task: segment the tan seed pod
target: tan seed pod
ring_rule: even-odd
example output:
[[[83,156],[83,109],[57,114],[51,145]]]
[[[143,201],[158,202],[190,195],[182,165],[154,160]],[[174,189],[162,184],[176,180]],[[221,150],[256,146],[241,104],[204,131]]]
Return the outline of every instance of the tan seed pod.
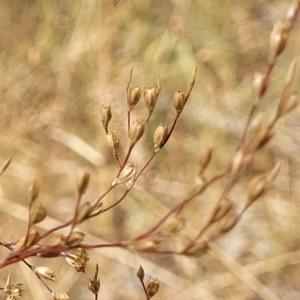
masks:
[[[268,183],[266,178],[264,175],[260,175],[251,179],[251,180],[248,186],[248,202],[251,203],[258,199],[260,197],[265,193],[267,186]]]
[[[98,278],[98,264],[96,264],[95,273],[94,277],[92,278],[88,278],[88,287],[91,292],[96,295],[98,295],[98,294],[100,287],[100,280]]]
[[[288,93],[282,96],[282,97],[278,105],[277,112],[277,116],[278,118],[290,112],[299,104],[299,100],[296,92],[292,92],[294,93]]]
[[[22,251],[28,249],[39,242],[41,238],[40,234],[34,229],[31,229],[26,238],[26,236],[21,239],[16,245],[13,250],[13,252]]]
[[[54,300],[70,300],[69,296],[65,293],[61,292],[52,292],[52,297],[53,295]]]
[[[62,235],[56,235],[52,237],[51,238],[50,240],[47,244],[47,246],[52,247],[61,247],[65,245],[65,237]]]
[[[167,219],[161,232],[163,235],[170,236],[174,235],[178,233],[184,228],[186,221],[183,217],[176,215],[172,215]]]
[[[81,204],[79,208],[78,207],[78,212],[76,220],[77,225],[79,223],[80,223],[88,218],[93,211],[94,207],[88,202],[84,202],[86,203]]]
[[[105,130],[106,132],[108,127],[110,121],[112,117],[111,106],[110,104],[100,104],[100,119]]]
[[[71,247],[78,247],[82,242],[84,238],[85,234],[82,232],[76,231],[72,231],[72,232],[69,237],[67,241],[67,244]]]
[[[155,152],[159,151],[164,145],[165,144],[168,137],[168,125],[164,126],[163,125],[159,125],[154,134],[154,146]]]
[[[206,146],[208,147],[203,147],[200,153],[199,157],[200,173],[201,173],[205,170],[209,163],[211,159],[212,155],[213,148],[210,146]]]
[[[220,202],[219,204],[214,210],[211,215],[210,219],[210,223],[213,223],[218,221],[228,214],[230,210],[231,210],[233,206],[233,202],[229,199],[227,198],[223,198]]]
[[[140,280],[141,281],[145,280],[144,279],[144,274],[145,276],[144,270],[141,265],[140,266],[136,274],[137,276]]]
[[[30,205],[32,205],[34,201],[35,201],[38,196],[39,192],[39,187],[36,181],[35,181],[30,185],[29,190],[29,195]]]
[[[131,126],[130,125],[129,137],[130,147],[134,146],[143,135],[145,130],[145,124],[141,122],[138,120],[134,120]]]
[[[140,100],[141,94],[142,93],[141,90],[140,86],[135,86],[131,87],[131,85],[128,89],[127,101],[128,105],[128,109],[131,110],[138,102]]]
[[[233,212],[232,212],[228,214],[218,222],[217,231],[219,234],[228,232],[229,231],[236,225],[239,220],[239,218],[237,214]]]
[[[46,279],[51,281],[55,281],[55,277],[56,277],[54,273],[50,268],[43,266],[37,266],[39,267],[34,267],[34,272]]]
[[[205,178],[202,176],[196,176],[190,186],[187,193],[186,198],[192,198],[202,193],[205,189],[207,187]]]
[[[157,280],[158,279],[153,280],[155,279],[150,278],[147,283],[146,289],[148,297],[149,297],[149,299],[153,297],[153,296],[157,294],[158,290],[159,290],[160,284]]]
[[[80,181],[78,185],[78,193],[81,195],[85,193],[89,183],[90,179],[90,173],[86,171],[85,171],[82,176]]]
[[[129,181],[135,177],[137,168],[136,164],[131,162],[128,162],[124,167],[119,176],[113,181],[112,185],[129,182]]]
[[[271,128],[262,128],[262,129],[258,136],[257,143],[257,149],[259,149],[266,145],[272,138],[274,135],[274,131],[271,130]]]
[[[230,163],[231,165],[231,173],[234,175],[239,174],[245,165],[247,161],[245,154],[243,150],[238,150],[234,155]]]
[[[258,73],[258,72],[254,74],[254,77],[252,82],[252,86],[255,98],[261,98],[264,94],[265,93],[267,88],[267,84],[266,75],[261,73]]]
[[[180,90],[176,90],[173,96],[173,103],[175,110],[176,108],[177,113],[181,113],[185,105],[186,101],[186,97],[184,93]]]
[[[46,209],[45,205],[41,204],[40,204],[32,211],[31,220],[31,225],[37,224],[43,221],[47,215]]]
[[[160,78],[158,75],[158,78],[157,83],[155,87],[149,87],[144,89],[144,100],[150,114],[152,113],[154,109],[160,92],[161,86],[160,82]]]
[[[291,5],[288,10],[288,11],[286,15],[286,19],[291,22],[294,22],[296,17],[297,17],[297,14],[300,8],[300,4],[299,0],[295,0]]]
[[[117,152],[119,145],[119,140],[117,134],[114,132],[110,132],[106,134],[106,142],[109,149],[114,156],[118,155],[117,154]]]
[[[185,251],[184,250],[183,254],[191,256],[200,256],[206,254],[209,247],[207,241],[196,241],[194,244]]]
[[[153,238],[149,238],[147,239],[146,239],[139,241],[134,244],[134,249],[136,249],[138,251],[143,251],[147,252],[148,251],[152,251],[157,250],[158,247],[160,242],[159,241],[158,239]]]
[[[272,54],[275,58],[279,56],[285,48],[287,43],[289,33],[290,25],[288,22],[280,21],[275,24],[273,29],[270,35],[270,49]]]

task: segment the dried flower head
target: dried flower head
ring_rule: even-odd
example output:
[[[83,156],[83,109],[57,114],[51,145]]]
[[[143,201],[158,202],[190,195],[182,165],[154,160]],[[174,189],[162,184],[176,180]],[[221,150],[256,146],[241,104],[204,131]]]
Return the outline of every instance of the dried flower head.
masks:
[[[113,155],[114,156],[118,155],[117,154],[117,152],[119,145],[119,140],[117,134],[114,132],[110,132],[106,134],[106,140],[107,146]]]
[[[149,114],[153,114],[152,113],[155,107],[160,91],[161,87],[160,82],[160,78],[158,75],[158,78],[157,83],[155,87],[148,87],[144,89],[144,99],[147,109],[148,107]]]
[[[86,265],[89,259],[88,254],[86,250],[81,248],[79,248],[76,250],[76,254],[64,253],[63,254],[67,263],[71,265],[77,272],[80,272],[85,273],[85,271]]]
[[[186,222],[186,220],[182,217],[178,215],[172,215],[167,219],[161,232],[163,235],[170,236],[174,235],[178,233],[183,229]]]
[[[94,208],[88,201],[81,204],[78,209],[78,213],[76,218],[76,222],[77,224],[80,223],[88,218],[93,211],[94,209]]]
[[[255,73],[254,76],[252,84],[253,91],[256,98],[261,98],[264,94],[266,92],[268,81],[267,83],[267,78],[265,74],[257,73]]]
[[[185,105],[187,98],[186,100],[186,95],[180,90],[176,90],[173,97],[173,103],[175,110],[176,108],[177,113],[181,113]]]
[[[132,110],[135,105],[137,104],[140,99],[142,91],[141,90],[140,86],[136,86],[138,85],[134,86],[130,86],[128,87],[127,96],[128,109],[131,110]]]
[[[100,287],[100,281],[98,277],[98,264],[96,264],[95,273],[94,277],[92,278],[88,278],[88,287],[91,292],[96,295],[98,295],[98,294]]]
[[[34,267],[34,272],[39,275],[48,280],[53,281],[54,281],[56,276],[55,275],[52,269],[49,268],[44,266],[37,266],[39,267]]]
[[[134,146],[143,135],[143,134],[145,130],[145,124],[143,123],[138,120],[134,120],[131,126],[130,125],[129,137],[130,147]]]
[[[76,231],[72,231],[70,235],[67,240],[67,244],[71,247],[75,247],[79,246],[82,242],[84,238],[85,234],[82,232]]]
[[[266,177],[264,175],[260,175],[251,179],[251,180],[248,187],[248,202],[251,203],[258,199],[260,197],[265,193],[267,186],[268,182]]]
[[[111,106],[110,104],[100,104],[100,119],[106,132],[107,132],[109,123],[112,117]]]
[[[44,204],[40,204],[32,211],[31,220],[31,225],[39,223],[43,221],[47,215],[46,208]]]
[[[54,300],[70,300],[69,296],[65,293],[63,292],[52,292],[52,297],[53,295]]]
[[[16,299],[22,297],[22,294],[24,290],[22,288],[22,284],[18,283],[16,284],[12,284],[11,281],[11,274],[9,274],[7,278],[5,287],[3,288],[5,295],[5,300],[18,300]]]
[[[284,21],[280,21],[275,24],[270,36],[270,49],[272,54],[275,58],[280,55],[285,48],[287,43],[288,37],[289,35],[290,25],[288,22]]]
[[[200,256],[204,255],[207,251],[209,247],[207,241],[200,240],[196,240],[193,244],[184,251],[183,250],[183,254],[191,256]]]
[[[136,164],[131,162],[126,163],[126,164],[121,172],[117,178],[113,181],[112,185],[129,182],[129,181],[135,177],[137,168]]]
[[[16,245],[13,250],[13,252],[22,251],[27,249],[31,247],[40,241],[41,237],[39,233],[36,230],[32,229],[31,229],[27,235],[28,236],[23,237]]]
[[[144,277],[145,273],[144,270],[141,265],[140,265],[138,270],[136,274],[137,276],[140,280],[141,281],[145,280],[144,279]]]
[[[29,195],[30,205],[35,201],[38,196],[39,192],[39,187],[36,181],[35,181],[30,185],[29,190]]]
[[[85,171],[81,177],[81,178],[78,184],[78,192],[80,195],[84,194],[88,186],[90,179],[90,173],[86,171]]]
[[[146,289],[148,297],[149,297],[149,299],[153,297],[153,296],[157,294],[158,290],[159,290],[160,284],[157,280],[158,279],[153,280],[155,279],[150,278],[147,283]]]
[[[155,152],[159,151],[164,145],[166,143],[168,136],[168,125],[164,126],[163,125],[159,125],[159,126],[156,130],[154,134],[154,148]]]

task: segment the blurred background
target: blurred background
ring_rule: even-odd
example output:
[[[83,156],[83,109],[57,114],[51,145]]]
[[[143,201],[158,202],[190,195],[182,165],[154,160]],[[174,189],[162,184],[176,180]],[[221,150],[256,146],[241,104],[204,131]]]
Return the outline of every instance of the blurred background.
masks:
[[[155,85],[159,73],[161,80],[162,90],[152,119],[143,138],[133,152],[131,160],[142,166],[150,156],[153,149],[153,133],[159,124],[171,123],[176,114],[171,101],[175,89],[187,90],[196,65],[198,69],[195,87],[175,131],[166,146],[147,169],[124,202],[112,210],[82,225],[80,229],[87,233],[86,242],[108,241],[113,242],[134,237],[147,229],[183,198],[186,189],[197,173],[199,151],[208,144],[215,147],[212,162],[207,172],[208,176],[215,174],[227,164],[237,144],[253,100],[251,82],[254,72],[266,70],[269,52],[269,35],[275,23],[284,18],[291,1],[147,0],[63,0],[0,0],[0,163],[13,156],[12,163],[0,180],[0,238],[5,241],[20,239],[25,233],[26,227],[29,185],[36,179],[40,187],[39,201],[46,204],[49,216],[39,227],[41,232],[73,217],[78,179],[86,169],[91,172],[91,182],[84,199],[92,201],[107,189],[117,174],[118,167],[107,148],[99,116],[99,103],[111,103],[113,116],[110,128],[120,136],[120,155],[123,159],[127,149],[126,126],[126,86],[129,73],[133,67],[132,83],[145,87]],[[51,267],[57,275],[57,283],[49,283],[54,290],[68,293],[71,299],[95,299],[87,288],[86,277],[92,277],[95,263],[99,263],[99,274],[101,282],[100,299],[144,299],[142,288],[135,274],[140,264],[144,267],[147,279],[151,275],[162,283],[155,299],[263,299],[248,285],[254,275],[270,293],[281,299],[296,299],[300,297],[299,206],[299,122],[300,112],[298,108],[276,125],[276,135],[266,149],[258,154],[247,173],[230,195],[239,207],[246,197],[248,179],[254,175],[268,172],[280,158],[283,162],[282,170],[269,192],[248,211],[237,227],[217,242],[218,255],[206,254],[200,257],[143,255],[118,249],[92,250],[86,274],[78,274],[62,258],[46,260],[32,257],[29,261],[34,265],[45,265]],[[287,48],[279,58],[271,79],[271,83],[260,111],[267,122],[273,117],[283,87],[290,62],[294,59],[299,60],[299,21],[292,31]],[[188,224],[182,236],[176,237],[175,247],[187,241],[187,236],[194,237],[221,193],[226,181],[220,181],[183,211]],[[13,281],[23,283],[26,291],[22,299],[51,299],[52,297],[22,263],[0,270],[0,286],[4,286],[7,275],[11,272]],[[133,112],[134,117],[145,120],[148,113],[142,99]],[[111,203],[122,194],[124,187],[120,187],[106,197],[104,203]],[[7,250],[0,249],[2,259],[8,254]],[[294,88],[299,88],[299,74]]]

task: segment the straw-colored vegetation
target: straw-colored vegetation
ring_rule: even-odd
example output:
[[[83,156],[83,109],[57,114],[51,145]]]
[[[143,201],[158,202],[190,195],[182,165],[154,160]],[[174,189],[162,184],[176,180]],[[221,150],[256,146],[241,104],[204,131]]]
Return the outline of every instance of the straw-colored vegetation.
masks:
[[[298,155],[299,151],[297,93],[299,78],[297,71],[300,27],[296,20],[300,7],[300,1],[218,1],[86,0],[82,1],[14,0],[0,2],[0,129],[2,167],[0,186],[0,246],[0,291],[2,299],[147,299],[295,299],[300,297],[298,265],[300,261],[299,242]]]

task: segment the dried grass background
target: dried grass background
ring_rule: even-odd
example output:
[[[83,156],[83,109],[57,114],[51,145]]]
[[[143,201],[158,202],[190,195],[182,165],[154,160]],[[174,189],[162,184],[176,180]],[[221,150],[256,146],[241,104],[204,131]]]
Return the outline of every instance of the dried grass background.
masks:
[[[159,72],[162,82],[162,89],[151,125],[133,154],[139,166],[149,156],[152,148],[152,134],[160,123],[168,123],[173,115],[172,98],[175,88],[187,89],[194,67],[198,66],[196,84],[188,104],[173,135],[164,149],[150,166],[122,204],[113,210],[82,225],[89,241],[104,240],[112,242],[137,235],[147,228],[183,197],[184,192],[196,173],[198,156],[201,147],[211,143],[215,148],[213,162],[208,172],[213,174],[227,163],[235,147],[252,103],[251,79],[255,71],[263,71],[267,64],[269,35],[274,23],[284,16],[290,1],[265,1],[115,0],[52,1],[44,0],[1,0],[0,5],[0,157],[3,162],[11,155],[14,159],[0,181],[0,233],[3,240],[19,239],[26,232],[28,187],[35,178],[39,183],[41,192],[38,199],[47,205],[49,217],[40,225],[43,230],[71,217],[75,206],[76,186],[79,175],[85,170],[91,171],[91,183],[85,198],[92,201],[110,185],[117,171],[117,166],[106,147],[104,132],[100,126],[99,103],[112,103],[112,126],[121,136],[126,130],[126,83],[130,68],[134,68],[133,82],[145,86],[153,85]],[[146,271],[162,283],[156,299],[261,299],[247,284],[254,276],[278,299],[296,299],[300,297],[299,206],[299,121],[300,113],[299,108],[276,126],[277,135],[251,166],[248,176],[269,171],[279,158],[285,162],[272,190],[250,209],[237,227],[217,242],[214,257],[209,254],[199,257],[141,255],[127,250],[111,249],[90,251],[91,261],[86,274],[79,274],[61,259],[29,259],[35,265],[47,265],[57,273],[58,286],[55,290],[67,292],[72,299],[94,299],[86,284],[86,276],[92,277],[94,263],[99,263],[101,284],[100,299],[143,299],[143,292],[135,273],[141,263]],[[282,91],[288,66],[293,57],[299,61],[300,41],[299,21],[292,32],[287,48],[280,57],[272,75],[272,84],[264,100],[261,110],[266,118],[270,118],[276,107],[275,102]],[[190,205],[184,212],[188,222],[186,234],[195,235],[221,191],[221,184],[214,186]],[[26,287],[25,299],[52,299],[50,295],[27,269],[20,263],[0,270],[0,286],[4,285],[8,272]],[[233,200],[245,200],[246,188],[242,183],[234,189]],[[146,117],[146,109],[140,102],[134,115]],[[120,190],[116,190],[105,199],[106,203],[114,200]],[[121,144],[125,152],[127,140],[123,137]],[[1,258],[7,255],[7,250],[0,249]]]

